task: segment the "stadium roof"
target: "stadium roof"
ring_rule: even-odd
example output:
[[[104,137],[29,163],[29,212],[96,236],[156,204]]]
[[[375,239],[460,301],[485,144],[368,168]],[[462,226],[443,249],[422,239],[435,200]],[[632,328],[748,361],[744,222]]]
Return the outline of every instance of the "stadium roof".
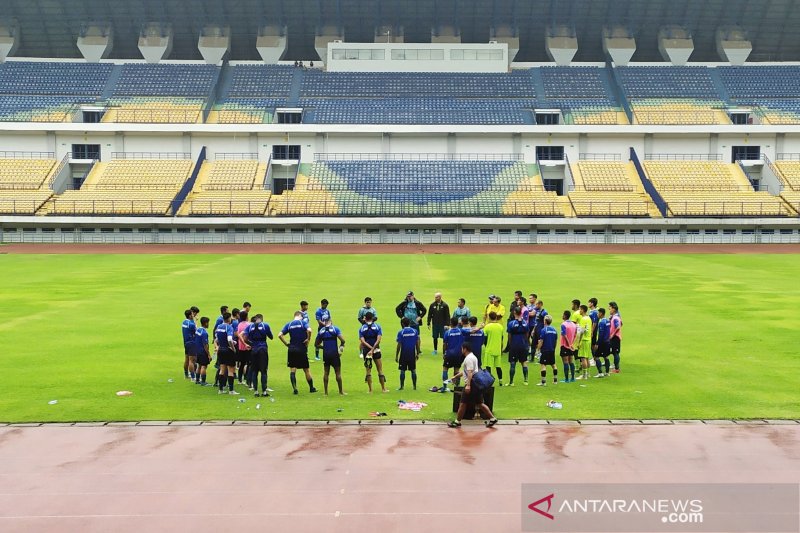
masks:
[[[344,27],[346,42],[372,42],[376,25],[403,26],[406,42],[430,42],[430,27],[450,24],[459,28],[463,42],[488,42],[491,24],[510,24],[519,28],[520,50],[516,61],[548,61],[544,41],[544,29],[551,23],[574,26],[579,42],[579,50],[574,61],[605,61],[600,40],[603,25],[621,24],[630,28],[636,37],[638,48],[632,61],[662,61],[658,50],[657,31],[661,25],[676,24],[688,28],[693,34],[696,49],[690,61],[720,62],[715,43],[715,32],[719,26],[740,25],[747,31],[753,45],[750,61],[800,61],[800,0],[0,0],[0,17],[17,20],[21,31],[21,42],[15,56],[44,57],[81,57],[76,45],[76,39],[87,21],[104,21],[113,24],[115,35],[111,59],[140,59],[136,41],[142,26],[148,22],[164,22],[174,27],[174,47],[169,59],[202,59],[196,47],[200,28],[211,23],[230,26],[232,39],[231,60],[259,60],[254,42],[260,25],[282,23],[288,27],[289,47],[284,59],[315,59],[314,36],[318,25],[339,25]]]

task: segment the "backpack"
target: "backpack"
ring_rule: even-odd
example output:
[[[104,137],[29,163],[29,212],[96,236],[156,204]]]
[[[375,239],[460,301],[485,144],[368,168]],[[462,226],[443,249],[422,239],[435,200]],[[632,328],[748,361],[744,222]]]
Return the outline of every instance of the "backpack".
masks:
[[[493,386],[495,379],[491,373],[484,369],[481,369],[472,375],[471,385],[476,391],[481,393],[484,392]]]

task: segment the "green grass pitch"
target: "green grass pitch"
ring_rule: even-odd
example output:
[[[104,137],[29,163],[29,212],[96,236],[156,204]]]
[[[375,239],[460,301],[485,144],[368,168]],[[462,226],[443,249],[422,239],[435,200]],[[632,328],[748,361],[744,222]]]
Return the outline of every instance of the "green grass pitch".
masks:
[[[362,364],[356,353],[357,311],[365,295],[373,296],[386,336],[384,351],[392,362],[398,322],[392,310],[410,288],[428,305],[437,289],[452,306],[463,295],[474,311],[482,308],[489,293],[499,293],[507,304],[515,289],[538,292],[551,314],[561,313],[572,298],[598,297],[603,307],[611,299],[618,301],[625,324],[621,374],[602,380],[537,388],[538,367],[531,366],[531,386],[524,387],[519,373],[517,387],[496,390],[496,415],[501,418],[627,419],[690,418],[799,418],[800,327],[793,311],[800,300],[800,262],[797,255],[413,255],[0,255],[0,274],[5,283],[0,295],[0,333],[4,371],[0,375],[0,419],[4,422],[253,419],[282,420],[329,419],[367,419],[372,411],[386,411],[391,419],[449,419],[452,396],[425,390],[440,383],[441,360],[431,355],[431,341],[424,327],[419,390],[398,392],[398,368],[391,362],[385,366],[391,393],[367,395]],[[270,344],[270,386],[275,389],[274,402],[254,399],[246,390],[241,397],[219,396],[213,388],[192,386],[183,379],[180,325],[184,309],[195,304],[214,321],[220,304],[238,306],[247,298],[277,331],[304,298],[315,308],[322,296],[328,298],[334,320],[349,342],[342,362],[346,397],[311,395],[300,378],[300,396],[291,396],[285,350],[277,340]],[[430,406],[418,413],[399,411],[396,400],[425,401]],[[311,364],[316,386],[322,390],[322,364]],[[563,411],[546,408],[549,398],[563,402]],[[134,391],[131,397],[117,398],[118,390]]]

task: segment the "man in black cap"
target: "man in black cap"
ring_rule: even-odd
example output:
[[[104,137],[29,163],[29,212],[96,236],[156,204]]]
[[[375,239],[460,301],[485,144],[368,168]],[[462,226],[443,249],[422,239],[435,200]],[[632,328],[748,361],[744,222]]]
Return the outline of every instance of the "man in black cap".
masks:
[[[427,311],[426,307],[420,302],[416,300],[413,291],[409,291],[406,297],[396,308],[396,314],[399,319],[408,318],[411,324],[410,326],[418,331],[422,323],[422,319],[426,315]]]

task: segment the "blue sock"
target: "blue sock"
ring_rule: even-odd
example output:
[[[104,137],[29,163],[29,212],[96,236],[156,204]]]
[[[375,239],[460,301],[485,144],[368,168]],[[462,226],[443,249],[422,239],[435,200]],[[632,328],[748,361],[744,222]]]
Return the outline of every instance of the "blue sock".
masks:
[[[570,375],[572,380],[576,379],[575,378],[575,364],[573,363],[569,363]]]
[[[517,362],[513,362],[510,364],[509,379],[509,384],[513,384],[514,379],[516,370],[515,371],[516,363]]]
[[[411,373],[413,388],[416,389],[417,385],[417,375],[415,370],[412,370]]]
[[[527,382],[528,380],[528,368],[527,366],[523,366],[522,371],[523,369],[524,381]]]
[[[608,358],[606,356],[604,359],[604,363],[605,373],[608,374],[610,370],[610,363]]]
[[[446,384],[444,383],[448,378],[448,372],[447,370],[443,370],[442,372],[442,376],[443,386],[446,387]]]
[[[294,373],[290,373],[290,377],[291,383],[293,390],[297,390],[296,379],[296,374]]]
[[[620,359],[620,355],[616,354],[612,357],[614,358],[614,363],[615,369],[619,370]]]
[[[569,363],[563,363],[563,365],[565,381],[569,380],[569,367],[570,369]]]
[[[405,376],[405,371],[401,371],[400,374],[400,388],[404,388]]]

